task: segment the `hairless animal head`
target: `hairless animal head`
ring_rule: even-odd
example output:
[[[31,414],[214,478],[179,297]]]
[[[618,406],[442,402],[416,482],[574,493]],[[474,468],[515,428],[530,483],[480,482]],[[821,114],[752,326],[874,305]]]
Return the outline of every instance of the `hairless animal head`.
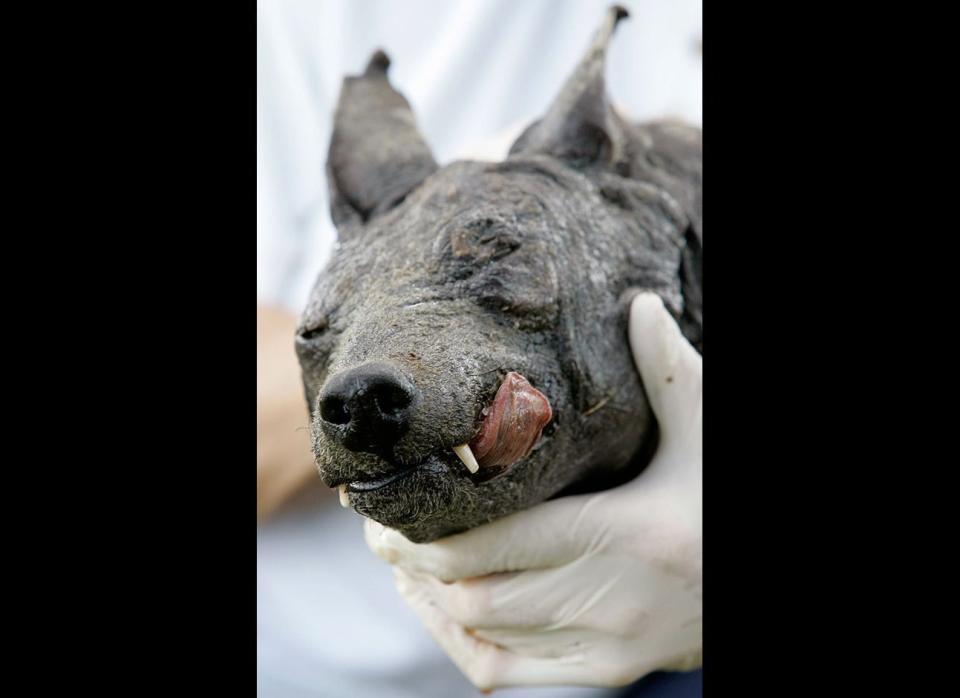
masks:
[[[658,292],[693,344],[701,349],[701,131],[675,122],[629,124],[611,106],[603,80],[607,43],[626,11],[612,6],[582,60],[544,116],[525,130],[502,163],[455,162],[440,168],[420,134],[408,102],[388,82],[389,58],[378,50],[362,75],[344,79],[327,164],[333,218],[340,243],[314,288],[295,340],[312,418],[313,445],[321,479],[357,511],[421,543],[470,528],[563,493],[607,487],[629,479],[644,467],[657,432],[625,337],[630,294],[642,289]]]

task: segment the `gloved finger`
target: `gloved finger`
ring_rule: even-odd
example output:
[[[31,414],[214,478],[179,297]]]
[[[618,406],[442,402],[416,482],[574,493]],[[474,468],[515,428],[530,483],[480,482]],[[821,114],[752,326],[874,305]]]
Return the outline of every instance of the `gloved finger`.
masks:
[[[533,629],[541,630],[553,626],[557,621],[554,604],[530,603],[545,592],[544,583],[550,581],[544,577],[554,570],[534,570],[529,572],[499,574],[465,579],[449,584],[442,582],[432,575],[423,573],[409,573],[410,583],[420,586],[424,594],[439,607],[444,614],[463,626],[472,630],[498,628]]]
[[[409,584],[416,584],[448,616],[463,626],[474,630],[535,631],[547,633],[564,628],[574,628],[581,632],[595,628],[603,615],[605,597],[619,579],[616,570],[609,570],[609,565],[591,558],[582,558],[562,567],[470,578],[447,584],[428,574],[409,573]],[[594,574],[591,568],[600,568]]]
[[[413,584],[405,572],[395,569],[398,590],[442,649],[467,678],[480,690],[527,685],[625,685],[631,678],[623,679],[588,663],[586,652],[578,652],[559,658],[526,657],[515,654],[482,639],[447,616],[424,594],[420,585]]]
[[[689,343],[659,297],[653,293],[640,293],[631,301],[628,334],[633,355],[652,409],[659,422],[664,436],[679,435],[696,421],[702,394],[702,357]]]
[[[688,642],[681,647],[674,641],[664,648],[658,638],[650,638],[650,642],[641,642],[615,635],[575,628],[544,631],[513,629],[467,631],[475,638],[503,648],[511,655],[524,659],[552,661],[555,665],[578,664],[589,668],[587,684],[601,686],[621,686],[632,682],[655,670],[686,671],[702,666],[702,651]],[[573,683],[581,683],[574,678]]]
[[[423,585],[415,582],[403,570],[394,569],[396,586],[407,605],[411,607],[437,643],[466,677],[479,689],[488,690],[505,685],[500,680],[507,665],[512,661],[512,657],[500,647],[477,638],[444,614],[425,592]]]
[[[387,562],[408,570],[425,572],[447,582],[496,573],[557,566],[579,557],[589,546],[598,542],[597,536],[604,534],[592,530],[597,519],[588,515],[589,511],[600,505],[605,494],[573,496],[545,502],[468,531],[427,544],[414,544],[396,531],[369,520],[365,523],[365,539],[372,551]]]
[[[595,632],[579,628],[542,629],[516,628],[500,628],[496,629],[468,628],[472,636],[503,648],[512,654],[524,657],[564,660],[584,653],[586,647],[594,645]]]

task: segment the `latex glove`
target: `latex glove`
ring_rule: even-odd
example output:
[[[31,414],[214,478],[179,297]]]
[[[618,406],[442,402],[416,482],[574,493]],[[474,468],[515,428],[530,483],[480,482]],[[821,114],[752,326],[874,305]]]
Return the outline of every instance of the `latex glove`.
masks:
[[[368,520],[365,539],[375,553],[395,566],[397,588],[447,654],[477,688],[558,684],[621,686],[657,669],[693,669],[701,663],[702,571],[702,358],[686,341],[656,295],[646,293],[635,297],[630,310],[629,337],[636,364],[662,432],[659,448],[648,468],[632,482],[602,493],[560,498],[431,544],[413,544],[397,532]]]

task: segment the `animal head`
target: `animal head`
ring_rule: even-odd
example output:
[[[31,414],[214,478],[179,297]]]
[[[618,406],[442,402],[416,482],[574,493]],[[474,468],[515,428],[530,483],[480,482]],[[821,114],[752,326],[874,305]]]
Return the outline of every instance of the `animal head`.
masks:
[[[327,164],[333,217],[340,244],[314,288],[295,340],[312,420],[313,445],[321,478],[357,511],[421,543],[470,528],[573,489],[604,486],[635,474],[656,431],[626,341],[626,308],[633,289],[658,291],[695,343],[700,333],[700,134],[696,129],[670,124],[631,125],[619,117],[609,104],[602,74],[607,43],[625,11],[615,6],[608,12],[587,53],[546,114],[522,134],[501,163],[457,162],[438,167],[417,127],[409,104],[388,82],[389,58],[378,50],[362,75],[344,79]]]

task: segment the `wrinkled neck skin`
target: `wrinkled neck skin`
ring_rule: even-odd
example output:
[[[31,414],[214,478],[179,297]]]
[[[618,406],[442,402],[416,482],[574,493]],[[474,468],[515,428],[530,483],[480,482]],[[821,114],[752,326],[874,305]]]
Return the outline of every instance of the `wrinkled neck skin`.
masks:
[[[350,494],[350,504],[357,512],[397,529],[414,542],[426,542],[482,524],[568,491],[587,491],[625,481],[640,471],[649,457],[653,421],[627,342],[627,308],[633,290],[657,291],[696,347],[701,344],[699,131],[658,126],[631,127],[630,171],[625,176],[601,169],[581,171],[549,156],[514,156],[501,163],[455,162],[433,173],[398,206],[369,225],[341,231],[341,243],[315,287],[303,324],[320,326],[324,332],[298,343],[307,399],[313,416],[313,444],[322,479],[329,486],[380,476],[392,469],[417,466],[403,484],[387,492]],[[389,457],[349,451],[325,434],[318,417],[317,397],[329,376],[371,362],[387,363],[419,388],[409,427]],[[475,437],[484,414],[508,371],[520,373],[549,400],[553,416],[529,457],[501,471],[471,475],[450,449]]]

